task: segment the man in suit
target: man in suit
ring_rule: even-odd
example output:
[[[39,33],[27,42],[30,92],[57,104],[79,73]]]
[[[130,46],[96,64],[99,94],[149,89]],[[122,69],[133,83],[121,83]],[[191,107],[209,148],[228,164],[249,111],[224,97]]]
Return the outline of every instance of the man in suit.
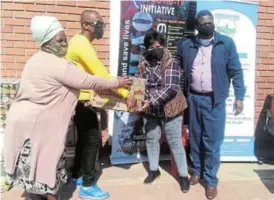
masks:
[[[229,37],[215,32],[214,18],[211,12],[207,10],[202,10],[196,16],[195,20],[196,22],[195,27],[198,33],[195,37],[186,40],[182,42],[179,48],[178,56],[185,74],[184,87],[188,97],[189,111],[189,123],[191,156],[193,163],[193,175],[190,179],[190,184],[195,185],[203,178],[206,189],[206,197],[213,200],[217,195],[217,187],[218,181],[217,174],[220,164],[220,148],[224,138],[225,123],[226,117],[226,107],[225,103],[228,96],[230,83],[231,79],[234,88],[235,98],[234,108],[235,110],[235,115],[239,115],[243,109],[243,103],[245,92],[243,73],[234,41]]]

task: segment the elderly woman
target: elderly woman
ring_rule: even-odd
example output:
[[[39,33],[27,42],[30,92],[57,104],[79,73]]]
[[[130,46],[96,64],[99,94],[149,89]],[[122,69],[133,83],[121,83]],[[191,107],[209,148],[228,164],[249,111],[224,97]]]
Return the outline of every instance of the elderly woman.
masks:
[[[54,17],[48,16],[35,16],[31,22],[31,29],[34,39],[41,43],[41,50],[31,57],[26,64],[22,74],[19,91],[13,104],[10,109],[7,120],[7,126],[5,131],[4,150],[5,168],[9,179],[15,184],[22,186],[28,193],[37,194],[44,198],[52,200],[56,199],[56,194],[59,189],[66,181],[66,175],[65,164],[63,155],[68,127],[70,121],[73,115],[80,89],[109,89],[121,87],[128,87],[133,83],[128,78],[114,79],[107,79],[93,76],[81,71],[71,63],[63,58],[67,50],[67,41],[66,36],[62,27],[58,20]]]
[[[160,176],[160,171],[158,170],[160,149],[159,140],[160,142],[162,128],[164,131],[172,153],[174,156],[177,166],[180,178],[179,182],[182,192],[186,192],[189,190],[189,186],[187,164],[185,151],[181,141],[182,119],[182,113],[186,107],[186,100],[180,88],[180,68],[177,62],[172,57],[170,51],[166,48],[164,48],[165,41],[163,36],[159,33],[155,31],[151,31],[146,34],[144,40],[144,45],[146,49],[140,59],[137,76],[147,79],[146,88],[146,100],[141,110],[144,112],[144,123],[146,135],[146,144],[149,162],[150,173],[144,182],[146,184],[151,183]]]

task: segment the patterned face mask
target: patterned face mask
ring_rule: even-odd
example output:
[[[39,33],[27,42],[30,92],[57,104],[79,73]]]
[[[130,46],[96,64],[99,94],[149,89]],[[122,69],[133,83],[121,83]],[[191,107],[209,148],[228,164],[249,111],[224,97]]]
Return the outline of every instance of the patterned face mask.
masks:
[[[156,61],[156,62],[161,60],[163,56],[164,51],[163,47],[160,47],[156,48],[151,48],[147,50],[144,54],[144,56],[148,62]]]

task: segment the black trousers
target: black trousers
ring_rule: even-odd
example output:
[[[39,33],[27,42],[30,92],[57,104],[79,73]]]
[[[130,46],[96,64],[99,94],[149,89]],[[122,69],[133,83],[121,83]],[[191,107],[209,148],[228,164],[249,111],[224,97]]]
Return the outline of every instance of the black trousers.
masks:
[[[73,170],[73,177],[76,178],[83,177],[83,187],[88,187],[95,183],[94,182],[96,177],[96,160],[101,140],[101,135],[98,129],[98,121],[96,113],[91,107],[85,107],[84,104],[87,101],[79,101],[76,107],[76,111],[74,119],[77,130],[78,135],[78,139],[76,145],[75,156]]]

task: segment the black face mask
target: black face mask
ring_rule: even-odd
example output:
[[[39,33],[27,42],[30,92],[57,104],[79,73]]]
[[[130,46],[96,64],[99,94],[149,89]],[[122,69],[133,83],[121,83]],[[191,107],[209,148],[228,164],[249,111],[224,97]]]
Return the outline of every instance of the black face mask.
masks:
[[[144,53],[144,56],[148,62],[152,62],[154,63],[160,61],[162,59],[164,51],[163,47],[159,47],[161,48],[156,48],[149,50]]]
[[[214,33],[215,27],[215,25],[213,24],[207,24],[205,25],[197,25],[197,30],[199,33],[199,37],[203,38],[204,39],[208,39],[212,37]]]
[[[100,27],[96,26],[95,28],[95,32],[93,34],[94,38],[98,39],[97,40],[102,38],[104,34],[104,27],[102,26]]]

